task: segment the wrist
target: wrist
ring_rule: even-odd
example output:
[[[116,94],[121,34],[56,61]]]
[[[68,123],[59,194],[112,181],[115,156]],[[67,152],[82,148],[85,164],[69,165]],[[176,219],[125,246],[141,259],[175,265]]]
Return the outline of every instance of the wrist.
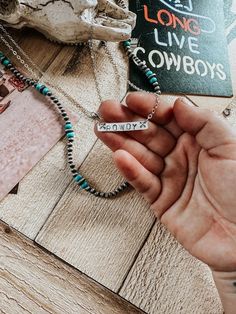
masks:
[[[225,312],[225,314],[233,314],[235,313],[236,305],[236,271],[228,272],[216,271],[212,271],[214,280],[220,296]]]

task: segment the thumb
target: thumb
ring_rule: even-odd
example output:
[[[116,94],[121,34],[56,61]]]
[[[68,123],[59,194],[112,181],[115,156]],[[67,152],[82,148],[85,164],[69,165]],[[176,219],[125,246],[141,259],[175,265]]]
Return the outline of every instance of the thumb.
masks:
[[[227,144],[236,143],[236,134],[230,126],[227,121],[219,117],[216,113],[209,110],[201,109],[190,105],[182,99],[178,99],[175,103],[173,109],[174,115],[178,124],[182,130],[194,136],[199,145],[206,150],[222,145]]]

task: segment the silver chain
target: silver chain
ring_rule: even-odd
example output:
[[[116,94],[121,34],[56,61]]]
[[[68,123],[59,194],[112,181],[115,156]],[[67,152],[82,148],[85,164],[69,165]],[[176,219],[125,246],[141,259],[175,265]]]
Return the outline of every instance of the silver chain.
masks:
[[[16,58],[24,67],[28,71],[29,71],[35,80],[40,81],[45,84],[49,86],[53,89],[59,92],[78,108],[86,116],[91,119],[99,119],[99,114],[95,112],[91,112],[78,103],[74,98],[61,88],[52,84],[53,79],[46,73],[41,70],[33,61],[29,56],[17,43],[13,38],[7,31],[4,26],[0,22],[0,28],[4,34],[12,43],[17,49],[16,51],[11,44],[6,40],[2,34],[0,34],[0,38]],[[102,98],[97,77],[95,69],[96,69],[96,60],[94,52],[92,38],[88,43],[89,48],[91,57],[96,89],[99,99],[100,103],[102,102]],[[106,53],[110,61],[114,68],[114,72],[119,80],[119,82],[121,78],[118,69],[118,67],[108,47],[106,42],[103,42],[103,46]],[[159,95],[156,95],[156,102],[154,108],[153,106],[152,112],[148,115],[147,120],[151,120],[159,104]],[[151,93],[138,87],[133,83],[129,80],[126,82],[134,89],[138,91],[146,92]],[[35,72],[25,61],[20,55],[19,52],[23,55],[28,62],[34,67],[43,78],[43,79],[38,75]],[[127,7],[123,0],[117,0],[117,4],[124,9],[127,9]]]
[[[160,93],[154,93],[154,94],[156,98],[155,104],[152,110],[148,115],[146,121],[147,119],[147,121],[152,119],[160,103]],[[128,9],[128,7],[124,1],[125,0],[116,0],[117,5],[126,10]],[[150,92],[144,90],[138,87],[129,80],[128,79],[128,83],[130,86],[138,91],[140,91],[150,93]],[[113,58],[111,54],[110,52],[111,59],[112,58]],[[140,61],[141,63],[141,60]]]
[[[30,68],[28,64],[24,62],[24,61],[14,48],[10,45],[6,39],[0,34],[0,38],[2,41],[9,49],[12,53],[27,70],[33,75],[35,75],[35,74],[31,68]],[[1,28],[1,23],[0,26]]]
[[[41,70],[32,60],[28,55],[17,43],[13,38],[7,31],[1,23],[0,24],[0,28],[4,33],[7,38],[8,38],[17,49],[16,51],[11,44],[0,34],[0,38],[12,53],[27,70],[33,75],[33,79],[37,80],[35,81],[40,81],[46,85],[50,86],[53,90],[55,90],[63,95],[63,96],[77,107],[79,108],[82,113],[86,116],[91,119],[97,119],[98,117],[97,113],[93,112],[90,111],[85,108],[70,95],[60,87],[55,85],[51,83],[53,80],[49,75]],[[29,66],[21,57],[17,50],[24,56],[39,73],[43,78],[42,78],[33,71],[32,67]]]
[[[47,76],[47,74],[42,72],[42,71],[33,61],[29,56],[17,43],[13,38],[7,31],[2,24],[0,24],[0,28],[4,33],[6,37],[10,40],[17,49],[31,64],[42,76]],[[38,81],[40,80],[40,78],[33,70],[21,57],[17,51],[15,50],[14,49],[4,37],[0,34],[0,37],[1,39],[9,49],[12,53],[20,62],[34,77],[32,78]]]
[[[109,58],[111,63],[114,67],[115,72],[118,78],[119,77],[120,77],[118,70],[117,65],[115,62],[111,52],[110,51],[108,47],[106,42],[105,41],[104,46],[105,51]],[[158,107],[160,102],[159,95],[155,94],[156,96],[156,101],[154,106],[152,110],[148,115],[146,120],[151,120],[156,111]],[[138,87],[129,80],[127,80],[128,84],[133,88],[138,91],[144,92],[148,93],[153,94],[152,92],[146,91]]]
[[[53,78],[46,73],[41,70],[33,61],[26,52],[22,49],[8,32],[2,24],[0,24],[0,28],[6,36],[12,43],[17,49],[16,51],[10,43],[0,34],[0,38],[3,42],[22,65],[28,70],[36,81],[40,81],[60,93],[72,103],[79,108],[82,113],[89,118],[95,120],[99,118],[99,114],[96,112],[90,111],[85,108],[69,94],[61,88],[52,84]],[[89,48],[91,56],[93,71],[95,82],[96,89],[99,99],[100,103],[102,102],[102,98],[97,77],[95,70],[96,68],[96,60],[93,48],[92,40],[89,40]],[[42,77],[36,74],[33,70],[21,57],[17,50],[22,54],[25,58],[38,72]],[[110,61],[111,61],[117,76],[120,80],[120,76],[115,63],[111,57]]]
[[[117,65],[114,60],[113,56],[107,45],[107,42],[104,42],[104,49],[109,58],[111,63],[114,67],[115,72],[118,77],[120,77],[120,74],[119,74]],[[127,80],[128,85],[130,86],[137,91],[139,91],[148,93],[153,94],[153,93],[140,88],[129,80]]]
[[[224,117],[225,118],[229,118],[231,116],[232,112],[233,111],[235,106],[236,106],[236,97],[233,97],[233,98],[225,109],[222,113]]]
[[[104,49],[110,60],[110,61],[114,68],[114,70],[118,78],[119,77],[120,79],[120,73],[119,75],[118,67],[114,60],[113,56],[107,45],[107,42],[104,42],[104,46],[103,44]],[[146,92],[146,91],[138,87],[133,83],[129,80],[127,80],[128,85],[130,86],[137,91],[139,91]]]
[[[89,52],[90,50],[90,55],[92,63],[93,73],[95,84],[96,89],[99,99],[99,100],[101,104],[103,100],[101,94],[99,86],[98,80],[95,69],[96,69],[96,60],[93,46],[93,42],[94,41],[90,40],[88,42]]]

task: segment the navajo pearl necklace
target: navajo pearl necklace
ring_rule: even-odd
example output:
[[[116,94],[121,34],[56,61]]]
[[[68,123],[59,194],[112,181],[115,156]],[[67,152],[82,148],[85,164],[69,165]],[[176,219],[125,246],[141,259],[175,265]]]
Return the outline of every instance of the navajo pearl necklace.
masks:
[[[65,122],[64,127],[67,140],[67,159],[75,183],[79,185],[80,188],[98,197],[105,198],[111,198],[116,196],[128,187],[130,183],[126,182],[122,183],[118,188],[110,192],[100,192],[93,188],[80,172],[77,170],[73,160],[73,145],[75,134],[72,123],[70,121],[66,111],[56,96],[54,96],[47,86],[41,84],[35,80],[25,77],[21,72],[16,69],[8,58],[0,51],[0,59],[1,63],[15,75],[21,81],[35,88],[39,92],[55,104]],[[126,53],[129,57],[138,67],[142,71],[149,82],[153,86],[156,97],[156,102],[152,110],[145,121],[118,123],[98,123],[98,129],[100,128],[102,132],[115,131],[121,131],[142,130],[148,128],[148,121],[151,120],[159,104],[159,95],[161,94],[159,85],[157,81],[156,74],[151,71],[144,62],[141,61],[133,52],[131,48],[131,41],[129,40],[122,42]]]

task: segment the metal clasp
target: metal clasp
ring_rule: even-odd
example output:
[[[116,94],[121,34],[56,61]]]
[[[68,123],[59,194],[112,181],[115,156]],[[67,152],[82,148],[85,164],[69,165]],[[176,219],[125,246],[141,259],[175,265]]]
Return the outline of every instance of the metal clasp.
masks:
[[[223,116],[225,117],[229,117],[231,113],[231,109],[230,108],[226,108],[223,112]]]
[[[90,112],[90,118],[94,120],[101,120],[101,118],[98,112]]]

